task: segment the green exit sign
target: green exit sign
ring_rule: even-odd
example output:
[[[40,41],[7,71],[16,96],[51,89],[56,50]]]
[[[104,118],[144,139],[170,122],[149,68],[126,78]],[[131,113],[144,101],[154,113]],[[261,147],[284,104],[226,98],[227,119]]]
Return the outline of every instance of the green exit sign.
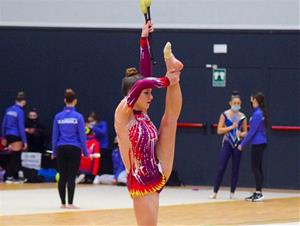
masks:
[[[212,86],[215,87],[226,87],[226,69],[224,68],[215,68],[217,69],[213,69],[212,78]]]

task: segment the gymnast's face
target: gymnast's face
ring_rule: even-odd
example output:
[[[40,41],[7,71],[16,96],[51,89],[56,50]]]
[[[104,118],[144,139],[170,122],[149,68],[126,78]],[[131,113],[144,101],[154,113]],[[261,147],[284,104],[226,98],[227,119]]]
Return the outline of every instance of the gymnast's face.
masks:
[[[150,106],[151,103],[153,99],[152,93],[152,89],[144,89],[141,93],[134,107],[135,110],[138,110],[146,112]]]
[[[241,107],[241,99],[236,97],[237,98],[233,98],[229,103],[231,107],[232,110],[235,111],[239,111]]]

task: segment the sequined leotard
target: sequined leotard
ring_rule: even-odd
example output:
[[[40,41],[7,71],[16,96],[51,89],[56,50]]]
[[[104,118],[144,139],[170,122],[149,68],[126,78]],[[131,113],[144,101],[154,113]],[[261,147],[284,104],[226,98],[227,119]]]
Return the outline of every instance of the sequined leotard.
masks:
[[[128,175],[128,188],[130,193],[132,197],[145,195],[145,194],[159,191],[162,189],[166,182],[165,178],[162,173],[156,154],[155,148],[157,141],[158,137],[158,133],[156,128],[149,118],[145,113],[141,112],[134,112],[135,118],[130,122],[129,127],[129,136],[132,147],[129,153],[130,162],[131,164],[130,168],[130,172]]]

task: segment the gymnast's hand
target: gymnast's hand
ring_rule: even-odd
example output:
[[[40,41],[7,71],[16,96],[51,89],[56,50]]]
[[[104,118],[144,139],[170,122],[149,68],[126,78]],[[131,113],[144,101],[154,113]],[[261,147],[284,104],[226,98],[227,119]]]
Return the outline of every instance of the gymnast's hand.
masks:
[[[143,26],[142,30],[141,37],[148,37],[149,35],[150,32],[151,34],[154,30],[153,23],[150,21],[149,21]]]
[[[180,76],[181,72],[173,70],[171,70],[167,72],[166,77],[169,79],[170,85],[171,86],[178,84],[180,80]]]
[[[238,147],[238,150],[242,151],[242,146],[240,144]]]
[[[28,146],[28,144],[26,142],[23,146],[22,150],[25,151],[27,150]]]
[[[1,144],[5,147],[7,144],[7,140],[3,138],[1,141]]]

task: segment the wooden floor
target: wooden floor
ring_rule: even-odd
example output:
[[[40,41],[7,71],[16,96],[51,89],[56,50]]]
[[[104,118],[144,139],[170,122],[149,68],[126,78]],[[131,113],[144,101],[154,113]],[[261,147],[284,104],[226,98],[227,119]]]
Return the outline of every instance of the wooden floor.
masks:
[[[263,202],[255,203],[243,201],[222,202],[214,203],[208,203],[185,205],[161,207],[159,215],[159,225],[236,225],[259,224],[294,222],[300,221],[300,198],[283,198],[267,200]],[[134,213],[132,209],[116,209],[112,210],[86,211],[78,211],[58,213],[11,216],[6,216],[0,217],[0,226],[16,226],[35,225],[42,226],[67,225],[135,225]]]

